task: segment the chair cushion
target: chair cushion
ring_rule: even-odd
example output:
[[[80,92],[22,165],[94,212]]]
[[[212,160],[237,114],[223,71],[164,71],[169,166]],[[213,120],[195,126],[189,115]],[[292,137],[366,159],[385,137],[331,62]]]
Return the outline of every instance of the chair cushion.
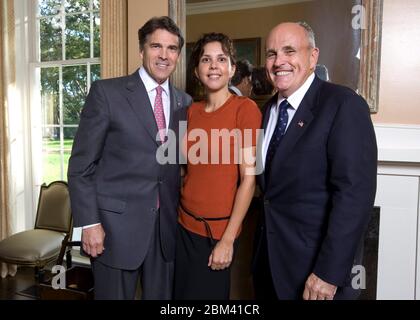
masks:
[[[0,242],[0,260],[11,262],[18,264],[31,264],[36,265],[41,264],[59,254],[65,234],[63,233],[49,230],[37,229],[17,233],[1,241]]]

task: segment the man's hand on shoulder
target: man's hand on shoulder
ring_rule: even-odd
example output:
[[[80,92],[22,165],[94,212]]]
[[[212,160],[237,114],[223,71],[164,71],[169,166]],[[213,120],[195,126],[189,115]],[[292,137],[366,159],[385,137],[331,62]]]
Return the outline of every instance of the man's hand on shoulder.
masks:
[[[305,287],[303,295],[303,300],[331,300],[333,299],[337,289],[337,287],[324,281],[318,277],[313,273],[308,277],[308,278],[305,284]]]
[[[103,229],[101,224],[97,224],[86,228],[83,228],[82,233],[82,241],[83,249],[86,253],[94,258],[103,253],[105,249],[103,245],[104,243],[105,233]]]

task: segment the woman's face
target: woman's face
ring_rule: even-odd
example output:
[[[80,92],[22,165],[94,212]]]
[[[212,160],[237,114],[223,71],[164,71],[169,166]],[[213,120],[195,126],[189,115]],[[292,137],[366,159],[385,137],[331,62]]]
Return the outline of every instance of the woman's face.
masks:
[[[203,54],[200,58],[198,66],[195,70],[196,75],[199,79],[207,91],[214,92],[228,87],[229,81],[234,74],[236,68],[231,63],[229,56],[224,53],[220,42],[209,42],[204,47]]]

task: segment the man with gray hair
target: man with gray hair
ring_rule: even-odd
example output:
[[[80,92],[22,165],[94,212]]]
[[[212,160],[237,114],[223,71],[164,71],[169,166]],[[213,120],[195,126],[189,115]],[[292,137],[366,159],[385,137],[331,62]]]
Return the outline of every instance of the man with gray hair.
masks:
[[[297,299],[314,300],[337,299],[356,299],[359,291],[351,287],[352,267],[361,263],[363,237],[372,212],[376,190],[377,150],[375,135],[367,102],[351,89],[320,80],[314,73],[319,54],[312,29],[305,23],[281,23],[271,30],[266,41],[266,71],[277,92],[264,106],[263,119],[264,138],[259,152],[264,170],[258,178],[263,200],[263,215],[257,232],[253,270],[256,299]]]

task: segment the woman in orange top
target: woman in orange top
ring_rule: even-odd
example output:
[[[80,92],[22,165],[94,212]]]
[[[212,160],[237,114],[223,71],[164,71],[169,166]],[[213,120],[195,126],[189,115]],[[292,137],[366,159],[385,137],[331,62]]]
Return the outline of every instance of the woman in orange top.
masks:
[[[235,59],[232,41],[226,35],[219,33],[210,33],[202,36],[196,43],[191,53],[190,62],[195,75],[205,89],[206,99],[193,104],[188,110],[188,129],[183,144],[184,148],[183,152],[187,159],[187,166],[181,196],[175,265],[175,299],[229,299],[230,277],[230,267],[234,253],[235,241],[239,234],[243,220],[253,197],[255,186],[255,149],[257,138],[257,132],[261,124],[261,114],[256,104],[250,99],[233,95],[228,90],[229,82],[235,71]]]

